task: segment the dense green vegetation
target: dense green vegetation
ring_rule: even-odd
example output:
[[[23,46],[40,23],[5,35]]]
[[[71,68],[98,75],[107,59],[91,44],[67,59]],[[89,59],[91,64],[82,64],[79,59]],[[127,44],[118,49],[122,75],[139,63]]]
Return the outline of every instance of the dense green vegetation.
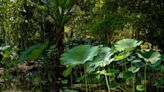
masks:
[[[164,0],[0,0],[0,68],[0,92],[53,92],[163,92],[164,88],[164,42]]]

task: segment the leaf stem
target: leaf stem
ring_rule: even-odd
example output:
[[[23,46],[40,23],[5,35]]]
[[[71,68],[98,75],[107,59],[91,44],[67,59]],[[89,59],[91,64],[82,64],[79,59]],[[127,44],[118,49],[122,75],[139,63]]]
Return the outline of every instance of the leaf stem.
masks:
[[[85,88],[86,92],[88,92],[88,88],[87,85],[88,87],[87,82],[87,77],[86,70],[86,66],[84,64],[84,70],[85,82]]]
[[[145,92],[147,92],[147,82],[146,78],[147,74],[146,76],[147,65],[145,65],[144,74],[144,82],[145,88]]]
[[[124,62],[125,71],[127,71],[126,60],[124,58],[123,62]]]
[[[135,92],[135,78],[136,74],[132,80],[133,84],[133,88],[132,92]]]
[[[108,92],[112,92],[110,90],[108,79],[107,80],[107,75],[105,75],[106,83],[108,90]]]

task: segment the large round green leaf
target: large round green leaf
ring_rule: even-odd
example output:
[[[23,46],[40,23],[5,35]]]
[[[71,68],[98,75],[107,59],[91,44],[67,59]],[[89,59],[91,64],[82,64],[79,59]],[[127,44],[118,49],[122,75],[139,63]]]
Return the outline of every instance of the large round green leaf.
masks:
[[[150,51],[141,50],[141,52],[136,54],[139,55],[137,56],[143,59],[147,62],[151,62],[149,63],[154,64],[161,59],[161,56],[159,52],[154,51],[150,50]]]
[[[87,63],[87,72],[92,72],[93,71],[98,67],[105,67],[105,66],[110,64],[110,63],[114,61],[114,58],[110,57],[114,54],[112,49],[108,47],[100,47],[98,53],[98,55],[94,57],[96,58],[92,59],[94,60]]]
[[[99,47],[97,46],[93,46],[93,47],[89,45],[82,45],[75,47],[69,50],[63,54],[62,54],[60,59],[62,64],[67,65],[75,66],[76,65],[83,64],[87,61],[92,61],[94,57],[98,54]]]
[[[138,46],[142,43],[142,41],[138,41],[133,39],[122,39],[124,40],[120,40],[116,42],[114,46],[115,46],[116,50],[121,51],[129,49],[132,49]]]

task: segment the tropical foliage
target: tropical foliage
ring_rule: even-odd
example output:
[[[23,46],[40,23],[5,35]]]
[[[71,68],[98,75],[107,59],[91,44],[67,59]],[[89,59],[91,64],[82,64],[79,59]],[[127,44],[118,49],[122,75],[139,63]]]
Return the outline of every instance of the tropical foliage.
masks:
[[[32,92],[79,92],[83,91],[88,92],[144,92],[163,92],[164,78],[164,57],[163,53],[164,47],[164,25],[164,0],[0,0],[0,76],[0,92],[8,91],[25,92],[25,91]]]
[[[138,41],[133,39],[125,39],[118,41],[112,46],[114,47],[93,46],[87,45],[83,45],[75,47],[65,52],[61,57],[61,63],[69,67],[65,70],[63,73],[66,78],[71,72],[73,70],[69,68],[74,68],[82,64],[85,69],[87,73],[85,77],[93,74],[96,75],[104,75],[106,79],[108,77],[106,81],[108,89],[109,92],[110,92],[112,86],[109,86],[117,83],[116,89],[117,88],[121,89],[123,91],[130,91],[135,92],[135,90],[142,91],[147,90],[147,86],[149,82],[148,83],[145,81],[151,81],[151,77],[149,80],[148,77],[149,77],[151,72],[147,68],[149,65],[149,69],[153,70],[157,70],[160,65],[161,60],[161,55],[159,52],[151,50],[140,49],[139,47],[142,43]],[[129,84],[130,88],[121,88],[126,84],[122,83],[118,83],[118,79],[126,82],[130,82],[132,84]],[[141,73],[144,73],[144,75],[136,76]],[[144,81],[144,83],[138,82],[138,80]],[[107,82],[110,81],[110,84]],[[141,70],[145,69],[144,70],[144,71]],[[144,77],[144,79],[141,78]]]

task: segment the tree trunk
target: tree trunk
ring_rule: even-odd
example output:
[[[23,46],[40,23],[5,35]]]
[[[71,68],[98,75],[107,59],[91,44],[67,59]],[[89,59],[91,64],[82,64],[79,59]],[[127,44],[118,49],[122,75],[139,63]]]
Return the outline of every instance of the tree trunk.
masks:
[[[45,21],[45,17],[43,13],[42,14],[41,20],[42,20],[40,24],[41,25],[41,29],[40,33],[41,31],[40,36],[40,40],[43,41],[45,40],[45,24],[44,26]]]
[[[55,66],[54,71],[55,75],[54,78],[55,76],[54,80],[55,92],[59,92],[59,91],[61,87],[60,80],[62,76],[62,73],[63,67],[60,63],[60,57],[61,55],[64,51],[64,25],[61,29],[57,30],[57,41],[56,39],[57,43],[57,54],[55,56],[55,63],[54,61]]]
[[[55,60],[57,60],[55,64],[58,65],[60,65],[60,59],[59,61],[60,56],[64,51],[64,25],[57,33],[57,48],[58,52],[57,53],[57,59]]]

